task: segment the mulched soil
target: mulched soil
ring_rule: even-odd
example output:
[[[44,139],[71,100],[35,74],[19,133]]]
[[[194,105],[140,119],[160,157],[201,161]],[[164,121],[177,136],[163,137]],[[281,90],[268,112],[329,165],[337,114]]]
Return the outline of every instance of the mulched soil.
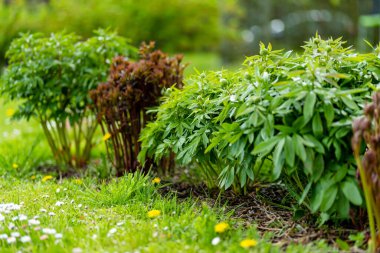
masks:
[[[315,217],[307,216],[295,220],[293,216],[294,212],[291,208],[291,203],[286,207],[280,207],[284,205],[279,203],[286,197],[286,191],[278,185],[271,185],[268,187],[262,187],[257,190],[252,189],[250,194],[243,196],[235,194],[233,191],[225,191],[221,193],[217,190],[210,190],[202,185],[191,185],[187,183],[170,183],[161,188],[160,192],[164,195],[168,193],[175,193],[179,199],[184,199],[191,196],[209,204],[211,206],[220,204],[225,205],[227,211],[233,211],[232,217],[243,220],[247,224],[257,224],[257,229],[262,233],[270,232],[272,235],[272,242],[285,248],[291,243],[299,243],[306,244],[312,241],[323,239],[331,245],[336,245],[337,238],[350,243],[348,236],[362,231],[365,224],[358,225],[357,220],[354,225],[353,220],[339,224],[339,227],[333,224],[326,224],[321,228],[316,225]],[[356,248],[349,252],[366,252]],[[367,220],[362,214],[360,220]],[[357,218],[359,214],[355,214]]]

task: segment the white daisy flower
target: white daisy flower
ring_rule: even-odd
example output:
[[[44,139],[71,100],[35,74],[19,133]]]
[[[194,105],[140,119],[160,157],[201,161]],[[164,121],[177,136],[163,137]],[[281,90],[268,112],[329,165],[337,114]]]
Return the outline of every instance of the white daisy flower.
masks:
[[[16,238],[14,237],[11,237],[7,238],[8,245],[9,244],[11,244],[16,242]]]
[[[219,244],[221,240],[220,237],[215,237],[214,239],[213,237],[211,244],[215,246],[215,245]]]
[[[31,237],[27,235],[26,236],[22,236],[20,239],[20,240],[22,243],[26,243],[31,241]]]
[[[35,219],[30,219],[28,222],[29,225],[32,226],[40,225],[40,221]]]
[[[64,202],[60,201],[57,201],[55,205],[56,206],[60,207],[60,206],[64,205]]]
[[[42,231],[44,234],[56,234],[56,230],[54,229],[47,228],[43,228]]]
[[[18,232],[12,232],[11,235],[11,237],[17,237],[15,238],[20,237],[20,233]]]

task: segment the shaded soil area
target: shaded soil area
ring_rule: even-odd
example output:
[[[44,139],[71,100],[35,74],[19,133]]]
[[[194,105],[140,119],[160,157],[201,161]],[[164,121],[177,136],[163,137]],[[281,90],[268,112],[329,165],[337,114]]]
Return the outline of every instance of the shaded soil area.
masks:
[[[299,243],[306,244],[312,241],[323,239],[330,244],[340,248],[336,241],[342,240],[352,247],[354,242],[349,240],[349,235],[358,233],[366,229],[366,218],[363,210],[359,210],[360,213],[352,214],[353,219],[336,224],[327,223],[318,228],[318,223],[316,218],[300,210],[295,212],[292,207],[292,203],[283,204],[283,200],[288,197],[285,189],[280,186],[275,184],[250,190],[251,193],[244,196],[235,194],[233,191],[227,191],[221,192],[217,189],[211,190],[202,185],[190,185],[187,183],[174,183],[165,186],[160,189],[161,194],[175,193],[179,199],[184,199],[191,196],[209,204],[211,206],[225,206],[228,211],[233,211],[232,217],[243,220],[247,224],[257,224],[257,229],[262,233],[271,233],[272,242],[278,245],[285,247],[291,243]],[[349,252],[364,252],[366,251],[356,248],[352,248]]]

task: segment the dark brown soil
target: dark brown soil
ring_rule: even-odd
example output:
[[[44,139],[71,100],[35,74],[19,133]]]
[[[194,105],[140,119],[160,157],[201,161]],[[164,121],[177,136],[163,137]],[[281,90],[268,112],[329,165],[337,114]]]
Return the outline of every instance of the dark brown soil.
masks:
[[[224,206],[229,211],[233,211],[232,217],[242,220],[245,224],[256,224],[258,230],[262,233],[270,232],[272,235],[272,242],[285,247],[291,243],[301,243],[306,244],[317,239],[323,239],[330,244],[336,246],[336,240],[340,239],[345,241],[351,243],[348,237],[351,234],[355,234],[361,231],[357,221],[355,222],[350,221],[338,224],[327,224],[322,227],[318,227],[316,218],[310,215],[306,215],[296,220],[294,214],[291,203],[287,203],[287,206],[281,203],[287,194],[286,191],[277,185],[273,185],[258,189],[251,189],[250,194],[243,196],[235,194],[233,191],[225,191],[221,193],[217,189],[211,190],[202,185],[190,185],[187,183],[175,183],[165,186],[160,190],[162,194],[175,193],[179,199],[184,199],[191,196],[209,204],[211,206]],[[356,249],[351,252],[360,252],[360,250]]]

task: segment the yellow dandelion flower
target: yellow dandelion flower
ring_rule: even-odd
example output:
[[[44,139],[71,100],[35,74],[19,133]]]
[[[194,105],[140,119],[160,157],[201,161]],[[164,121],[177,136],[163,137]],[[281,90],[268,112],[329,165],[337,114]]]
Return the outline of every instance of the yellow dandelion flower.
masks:
[[[42,182],[45,182],[54,178],[52,177],[54,176],[48,175],[46,177],[45,175],[42,179]]]
[[[76,179],[74,180],[75,184],[79,185],[83,184],[83,181],[82,180],[78,178],[79,179]]]
[[[111,138],[111,134],[110,133],[106,133],[103,137],[103,139],[102,137],[103,141],[106,141]]]
[[[157,217],[161,215],[161,211],[159,210],[152,210],[148,212],[148,216],[149,218],[153,218]]]
[[[252,239],[244,239],[246,240],[242,240],[240,243],[240,246],[244,248],[248,248],[253,247],[257,245],[257,241]]]
[[[36,179],[36,177],[37,176],[33,175],[29,178],[32,180]]]
[[[13,169],[18,169],[19,167],[20,166],[16,163],[13,163],[12,166]]]
[[[8,117],[12,117],[15,113],[16,112],[15,109],[11,108],[8,108],[6,111],[6,116]]]
[[[161,181],[162,180],[158,177],[155,177],[152,181],[153,184],[159,184]]]
[[[227,230],[229,229],[229,224],[225,222],[221,222],[221,223],[216,224],[214,228],[215,232],[219,233],[223,233]]]

